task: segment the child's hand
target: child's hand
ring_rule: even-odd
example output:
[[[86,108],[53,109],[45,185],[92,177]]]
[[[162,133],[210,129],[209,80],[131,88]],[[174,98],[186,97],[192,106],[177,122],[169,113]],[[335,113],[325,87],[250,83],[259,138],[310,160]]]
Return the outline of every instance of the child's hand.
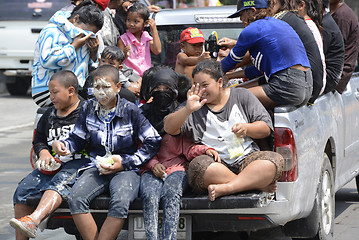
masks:
[[[46,166],[49,166],[50,162],[52,161],[53,157],[47,149],[42,149],[39,154],[39,158],[36,163],[36,167],[40,170],[42,169],[46,169]]]
[[[238,137],[242,138],[246,136],[247,134],[247,123],[237,123],[232,126],[232,132]]]
[[[106,166],[102,164],[100,164],[100,165],[104,171],[99,171],[103,174],[113,174],[117,172],[125,170],[124,169],[122,163],[122,159],[120,155],[112,155],[112,159],[114,160],[114,164],[113,164],[110,166]]]
[[[204,52],[203,53],[199,58],[199,61],[210,60],[211,59],[210,52],[206,51]]]
[[[152,170],[153,174],[157,177],[160,178],[162,178],[165,172],[166,168],[160,163],[156,163]]]
[[[193,112],[198,110],[199,109],[206,103],[207,99],[201,99],[205,90],[205,88],[200,89],[198,82],[197,84],[192,86],[190,90],[188,90],[187,95],[187,100],[186,107],[188,111],[192,113]]]
[[[59,141],[55,141],[52,146],[52,147],[56,154],[59,154],[61,156],[65,156],[70,154],[71,152],[67,149],[66,148],[65,144],[63,142]]]
[[[131,45],[126,45],[128,46],[125,46],[123,51],[126,59],[128,57],[130,56],[132,52]]]
[[[153,30],[156,29],[156,24],[154,19],[151,18],[147,20],[146,23],[147,24],[151,27],[150,28],[151,32],[155,31]]]
[[[206,155],[210,156],[211,157],[217,162],[221,162],[220,156],[219,155],[217,151],[212,148],[210,148],[206,150]]]

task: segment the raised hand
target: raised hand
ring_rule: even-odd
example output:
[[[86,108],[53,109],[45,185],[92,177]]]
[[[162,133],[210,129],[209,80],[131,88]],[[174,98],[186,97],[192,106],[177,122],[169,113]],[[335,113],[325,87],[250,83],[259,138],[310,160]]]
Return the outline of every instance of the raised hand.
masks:
[[[201,99],[205,90],[205,88],[200,89],[200,87],[198,83],[197,84],[192,86],[190,90],[188,90],[187,95],[187,99],[186,108],[191,112],[193,112],[199,110],[207,101],[207,99]]]

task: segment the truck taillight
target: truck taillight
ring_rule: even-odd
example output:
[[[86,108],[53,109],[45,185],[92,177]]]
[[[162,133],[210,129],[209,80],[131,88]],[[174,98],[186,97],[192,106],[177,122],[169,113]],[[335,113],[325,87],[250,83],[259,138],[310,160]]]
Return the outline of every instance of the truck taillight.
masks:
[[[296,147],[293,134],[291,130],[287,128],[275,128],[274,135],[274,150],[278,153],[282,155],[285,161],[283,172],[281,178],[278,180],[281,182],[291,182],[296,180],[298,176],[297,160],[297,156]]]

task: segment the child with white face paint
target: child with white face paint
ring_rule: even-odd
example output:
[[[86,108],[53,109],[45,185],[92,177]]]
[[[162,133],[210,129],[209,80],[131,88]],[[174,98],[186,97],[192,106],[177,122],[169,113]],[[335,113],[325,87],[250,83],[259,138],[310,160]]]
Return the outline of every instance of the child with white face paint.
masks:
[[[104,109],[110,109],[116,106],[117,94],[121,88],[121,84],[118,82],[115,84],[110,77],[98,77],[94,79],[94,95]]]
[[[83,239],[115,239],[118,235],[128,214],[128,208],[130,204],[138,195],[140,180],[138,172],[140,165],[152,158],[157,152],[160,146],[161,138],[136,105],[120,97],[118,93],[121,88],[118,71],[116,67],[109,65],[102,65],[92,73],[94,84],[94,98],[85,102],[81,110],[79,118],[75,125],[73,132],[68,138],[62,141],[56,141],[53,145],[54,151],[60,155],[65,155],[79,148],[88,147],[91,163],[89,167],[84,170],[72,189],[68,203],[72,216]],[[111,199],[107,217],[99,232],[96,224],[90,212],[90,201],[104,192],[109,192]],[[138,147],[138,141],[142,141],[142,147]],[[106,163],[101,162],[105,159]]]

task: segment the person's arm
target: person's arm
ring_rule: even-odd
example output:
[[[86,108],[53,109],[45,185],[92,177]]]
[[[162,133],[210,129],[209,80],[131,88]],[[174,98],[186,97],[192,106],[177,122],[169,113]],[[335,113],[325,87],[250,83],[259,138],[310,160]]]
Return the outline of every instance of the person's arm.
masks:
[[[125,58],[129,57],[131,54],[131,45],[126,46],[121,37],[120,37],[117,43],[117,46],[124,52]]]
[[[237,41],[226,37],[221,38],[218,42],[218,44],[220,47],[224,47],[232,49],[235,45],[236,45]]]
[[[89,106],[89,102],[86,101],[82,106],[79,113],[79,116],[76,122],[74,127],[73,132],[70,133],[68,138],[64,140],[56,141],[53,144],[53,150],[58,154],[62,156],[65,156],[70,154],[71,153],[78,152],[84,149],[89,140],[89,135],[86,122],[87,110]]]
[[[236,67],[239,62],[242,66],[249,63],[250,58],[248,59],[249,54],[248,51],[251,47],[256,41],[258,37],[258,33],[250,27],[246,27],[242,32],[238,39],[238,40],[235,45],[230,51],[230,52],[227,57],[226,57],[221,61],[222,67],[223,72],[225,73]]]
[[[177,62],[183,66],[194,66],[198,63],[205,60],[210,60],[211,58],[208,51],[206,51],[200,56],[187,56],[184,52],[178,53],[177,58]]]
[[[150,159],[156,154],[160,147],[162,139],[143,114],[138,108],[134,109],[129,109],[129,111],[132,111],[131,120],[133,124],[134,132],[136,134],[134,137],[139,139],[142,143],[142,145],[135,153],[131,154],[121,154],[122,163],[124,170],[128,170],[135,169],[139,167]]]
[[[240,78],[244,78],[246,77],[244,71],[245,70],[239,70],[241,71],[227,72],[224,77],[228,80],[233,79]]]
[[[97,35],[96,38],[89,38],[86,43],[88,48],[90,52],[90,58],[93,62],[97,62],[98,60],[98,56],[99,40]]]
[[[40,152],[43,150],[47,150],[48,152],[50,151],[49,147],[47,143],[47,137],[46,133],[48,130],[48,120],[51,110],[52,109],[48,109],[42,116],[39,120],[38,125],[37,123],[36,131],[34,137],[33,144],[33,148],[36,155],[39,156]]]
[[[192,112],[196,111],[202,107],[206,102],[207,101],[206,99],[200,100],[205,90],[205,89],[200,90],[199,85],[198,83],[197,85],[193,85],[189,91],[187,93],[187,101],[185,107],[184,107],[177,111],[167,116],[164,121],[164,130],[169,134],[174,135],[178,135],[181,131],[181,127]]]
[[[161,43],[158,32],[154,19],[151,19],[147,20],[148,25],[149,23],[150,29],[152,33],[153,40],[150,41],[150,46],[151,52],[152,52],[156,55],[160,54],[161,52]]]
[[[270,135],[271,131],[269,127],[265,122],[261,121],[255,121],[257,122],[249,123],[238,123],[233,125],[232,128],[232,132],[236,134],[238,136],[236,137],[244,138],[242,137],[248,136],[254,139],[259,139],[264,138]]]

